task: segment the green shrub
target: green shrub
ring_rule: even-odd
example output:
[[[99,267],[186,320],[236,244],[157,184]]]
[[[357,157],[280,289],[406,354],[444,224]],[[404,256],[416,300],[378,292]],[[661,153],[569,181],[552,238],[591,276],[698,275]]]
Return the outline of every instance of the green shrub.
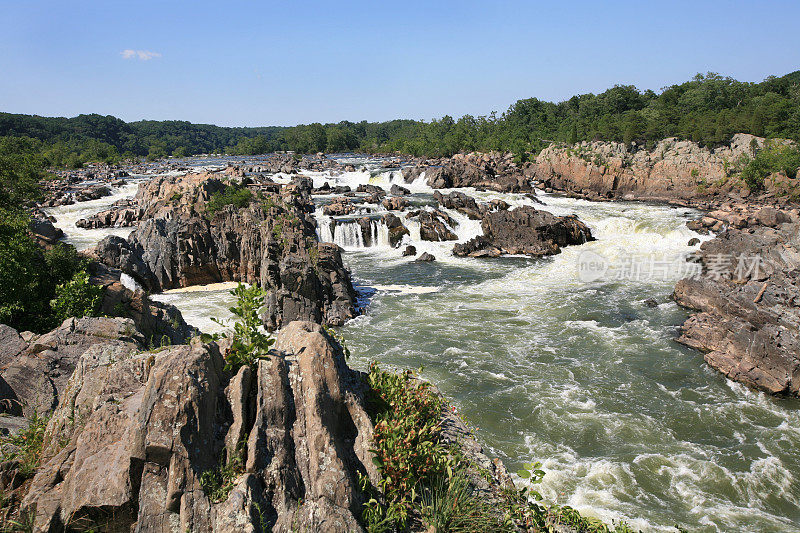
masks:
[[[381,476],[379,487],[385,503],[379,503],[377,498],[371,498],[364,511],[364,520],[367,525],[391,524],[402,529],[406,526],[415,502],[418,498],[417,488],[440,476],[445,476],[450,463],[448,449],[439,439],[439,422],[444,404],[442,399],[431,391],[428,383],[417,382],[410,371],[396,374],[381,371],[376,365],[372,363],[368,377],[370,394],[369,406],[376,420],[373,436],[373,461]]]
[[[71,280],[56,287],[56,298],[51,301],[51,306],[55,319],[60,322],[69,317],[81,317],[96,316],[101,303],[104,290],[101,286],[94,285],[89,282],[89,275],[84,270],[75,273]]]
[[[218,466],[201,474],[199,482],[204,491],[212,503],[219,503],[225,501],[233,488],[235,479],[244,472],[243,457],[243,448],[239,446],[235,455],[226,461],[222,458]]]
[[[249,189],[241,187],[237,185],[229,185],[222,190],[213,194],[210,198],[207,204],[207,212],[209,217],[211,217],[227,205],[233,205],[240,209],[248,206],[253,197],[252,193]]]
[[[790,178],[796,177],[800,163],[800,148],[780,145],[767,145],[752,158],[744,167],[741,173],[742,178],[752,192],[763,189],[766,177],[775,172],[782,172]]]
[[[0,322],[8,325],[20,331],[29,330],[37,332],[43,332],[57,325],[58,320],[51,306],[51,302],[56,296],[56,287],[69,281],[86,267],[86,262],[79,257],[73,246],[59,243],[44,251],[28,234],[29,216],[21,211],[14,211],[0,208]]]
[[[248,287],[240,283],[229,293],[237,298],[237,304],[229,309],[236,317],[234,324],[233,332],[223,334],[224,337],[232,339],[232,345],[226,357],[225,370],[235,372],[243,365],[252,365],[259,359],[264,358],[275,341],[273,337],[260,331],[262,324],[258,314],[264,303],[266,292],[255,284]],[[219,324],[224,325],[221,321],[216,320]]]
[[[19,462],[18,471],[25,478],[32,477],[39,465],[45,432],[49,417],[40,416],[35,412],[28,419],[28,426],[15,434],[0,438],[0,460],[5,461],[15,461]]]

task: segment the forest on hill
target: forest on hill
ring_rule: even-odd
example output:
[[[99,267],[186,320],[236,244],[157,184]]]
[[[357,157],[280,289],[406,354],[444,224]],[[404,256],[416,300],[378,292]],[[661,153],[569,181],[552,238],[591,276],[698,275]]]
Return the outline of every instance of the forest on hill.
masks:
[[[771,76],[759,83],[743,82],[713,73],[699,74],[689,81],[664,88],[659,92],[638,89],[630,85],[618,85],[599,94],[584,94],[556,103],[530,98],[517,101],[503,113],[477,117],[466,115],[457,119],[447,116],[430,121],[398,120],[383,122],[341,122],[333,124],[316,123],[291,127],[234,128],[177,121],[140,121],[127,123],[118,118],[93,114],[67,118],[0,113],[0,135],[26,139],[13,143],[39,153],[50,166],[78,167],[89,161],[113,162],[132,157],[159,158],[169,156],[180,157],[203,153],[227,153],[235,155],[251,155],[280,151],[293,151],[301,153],[361,151],[368,152],[400,152],[417,156],[448,156],[461,151],[511,151],[523,158],[537,153],[551,142],[575,143],[580,141],[603,140],[651,146],[664,137],[688,139],[705,146],[715,146],[727,142],[734,133],[750,133],[759,136],[789,138],[800,141],[800,70],[780,77]]]

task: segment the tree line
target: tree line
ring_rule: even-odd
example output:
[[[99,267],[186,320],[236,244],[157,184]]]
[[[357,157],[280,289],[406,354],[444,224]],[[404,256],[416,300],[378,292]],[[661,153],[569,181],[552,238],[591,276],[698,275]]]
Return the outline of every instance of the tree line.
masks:
[[[531,98],[517,101],[503,113],[477,117],[466,115],[458,119],[448,116],[429,121],[397,120],[376,123],[343,121],[335,124],[316,123],[291,127],[234,128],[177,121],[141,121],[127,123],[113,116],[81,115],[70,119],[0,113],[0,136],[26,137],[32,139],[46,163],[55,166],[77,167],[88,161],[116,162],[124,158],[146,157],[154,159],[170,156],[180,157],[203,153],[226,153],[234,155],[253,155],[279,151],[293,151],[299,153],[332,152],[398,152],[418,156],[447,156],[464,151],[510,151],[523,157],[536,153],[552,142],[574,143],[581,141],[603,140],[651,146],[665,137],[677,137],[713,147],[727,142],[734,133],[749,133],[760,136],[800,139],[800,70],[780,77],[771,76],[759,83],[743,82],[713,73],[699,74],[689,81],[664,88],[659,92],[638,89],[630,85],[618,85],[599,94],[582,94],[558,103]]]

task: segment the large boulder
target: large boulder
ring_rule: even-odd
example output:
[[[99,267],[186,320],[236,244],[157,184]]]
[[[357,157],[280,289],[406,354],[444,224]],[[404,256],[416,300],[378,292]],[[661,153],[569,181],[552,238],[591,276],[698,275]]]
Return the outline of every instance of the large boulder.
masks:
[[[457,226],[456,222],[444,212],[437,210],[421,210],[407,214],[407,218],[416,219],[420,227],[420,239],[430,241],[448,241],[457,240],[458,237],[451,228]]]
[[[541,211],[529,206],[525,206],[513,210],[502,209],[485,213],[482,222],[483,235],[454,246],[453,253],[458,256],[493,257],[503,254],[522,254],[536,257],[557,254],[562,246],[582,244],[594,240],[589,228],[575,216],[557,216],[545,211]]]
[[[104,357],[121,359],[136,351],[140,351],[145,345],[145,340],[131,319],[121,318],[69,318],[53,331],[33,338],[17,355],[1,360],[0,375],[8,387],[12,390],[24,413],[29,415],[35,412],[42,416],[55,409],[79,360],[85,355],[90,358]],[[5,335],[13,337],[9,332],[7,327]]]

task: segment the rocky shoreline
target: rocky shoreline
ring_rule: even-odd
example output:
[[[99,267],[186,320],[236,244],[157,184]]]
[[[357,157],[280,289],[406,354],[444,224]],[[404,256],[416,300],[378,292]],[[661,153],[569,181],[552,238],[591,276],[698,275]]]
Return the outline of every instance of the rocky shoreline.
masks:
[[[544,150],[529,167],[542,188],[590,200],[650,201],[697,208],[705,212],[703,216],[687,225],[700,233],[716,232],[717,236],[703,244],[694,259],[702,265],[700,275],[677,282],[673,297],[680,305],[697,312],[685,321],[677,341],[702,352],[708,364],[731,379],[772,394],[800,396],[800,299],[797,280],[800,275],[800,244],[798,240],[799,206],[800,179],[777,173],[766,177],[763,191],[755,193],[735,177],[736,161],[764,147],[765,139],[737,133],[729,146],[712,151],[688,141],[665,139],[651,151],[632,151],[619,143],[582,143],[573,147],[551,147]]]

